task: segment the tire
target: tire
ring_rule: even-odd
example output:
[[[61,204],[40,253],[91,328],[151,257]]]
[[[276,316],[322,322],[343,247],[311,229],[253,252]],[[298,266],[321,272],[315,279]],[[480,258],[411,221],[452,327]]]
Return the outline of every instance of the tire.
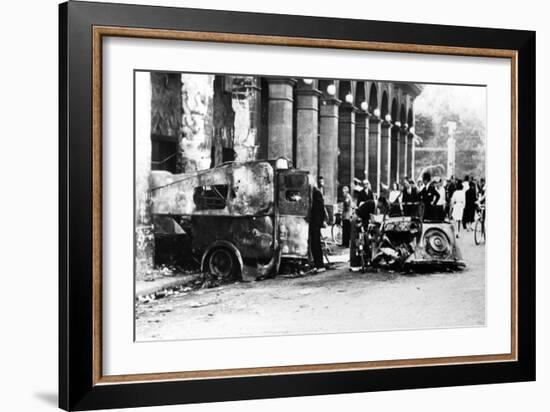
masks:
[[[452,242],[445,233],[441,229],[433,228],[426,231],[424,235],[424,240],[426,252],[432,257],[442,259],[448,258],[452,252]]]
[[[208,267],[209,272],[222,281],[229,281],[238,279],[239,275],[239,268],[235,254],[230,250],[219,246],[210,252],[207,259]]]
[[[343,234],[343,229],[341,224],[339,223],[334,223],[331,228],[331,234],[332,240],[335,244],[339,246],[342,244]]]
[[[480,245],[485,239],[485,235],[483,226],[483,222],[479,219],[478,219],[475,224],[474,231],[474,240],[476,245]]]

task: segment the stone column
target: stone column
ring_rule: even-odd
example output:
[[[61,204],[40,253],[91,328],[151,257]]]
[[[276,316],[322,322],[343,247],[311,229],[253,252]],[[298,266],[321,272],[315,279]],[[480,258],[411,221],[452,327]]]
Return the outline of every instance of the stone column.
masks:
[[[408,170],[412,178],[416,179],[416,176],[414,176],[415,171],[414,146],[413,139],[413,135],[411,134],[407,134],[407,152]]]
[[[358,111],[355,115],[355,177],[361,180],[366,179],[368,174],[368,146],[369,124],[366,112]]]
[[[296,90],[296,104],[297,108],[296,131],[297,140],[296,149],[296,167],[310,172],[315,181],[317,181],[318,171],[318,149],[319,143],[318,139],[319,127],[319,97],[321,94],[317,89],[301,87]]]
[[[411,177],[409,172],[410,172],[407,168],[407,135],[403,128],[399,128],[400,148],[400,165],[399,169],[402,176],[404,177],[406,176]]]
[[[318,175],[324,177],[325,185],[325,192],[324,196],[326,205],[334,205],[337,200],[337,173],[338,167],[337,163],[338,159],[338,125],[339,121],[338,108],[340,101],[336,99],[331,98],[329,99],[323,99],[319,107],[320,111],[319,144],[319,168]]]
[[[268,111],[268,158],[273,159],[284,156],[291,160],[293,159],[293,88],[296,82],[294,79],[286,78],[268,78],[269,96]]]
[[[386,185],[390,185],[390,173],[391,165],[390,167],[391,155],[391,122],[383,121],[381,125],[381,155],[380,153],[381,161],[380,167],[381,173],[381,182]]]
[[[369,131],[368,154],[368,179],[371,184],[373,191],[378,193],[380,185],[380,159],[381,137],[381,122],[379,118],[375,117],[369,117]]]
[[[344,103],[340,106],[339,113],[338,138],[339,157],[338,158],[338,195],[340,196],[342,187],[346,185],[351,188],[351,184],[354,178],[355,172],[355,113],[357,109],[352,105],[348,103]]]
[[[391,148],[391,182],[395,181],[401,184],[400,167],[400,143],[399,126],[393,126],[391,130],[391,137],[392,141]]]

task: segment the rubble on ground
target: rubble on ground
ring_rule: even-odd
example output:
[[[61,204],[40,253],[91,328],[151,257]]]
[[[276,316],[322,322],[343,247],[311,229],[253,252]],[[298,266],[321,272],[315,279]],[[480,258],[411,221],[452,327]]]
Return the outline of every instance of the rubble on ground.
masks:
[[[159,279],[184,275],[191,275],[197,272],[197,270],[193,268],[188,267],[184,267],[176,265],[163,265],[146,271],[143,276],[140,280],[151,282]]]
[[[217,287],[228,282],[221,279],[212,274],[193,271],[189,271],[185,273],[190,275],[197,274],[192,279],[187,282],[171,287],[167,287],[150,294],[136,297],[139,303],[147,303],[161,299],[173,295],[184,295],[190,292],[203,289],[208,289]],[[166,270],[162,272],[162,269],[158,269],[160,273],[173,273]],[[171,276],[180,275],[183,273],[179,272],[178,273],[169,275],[165,276]]]

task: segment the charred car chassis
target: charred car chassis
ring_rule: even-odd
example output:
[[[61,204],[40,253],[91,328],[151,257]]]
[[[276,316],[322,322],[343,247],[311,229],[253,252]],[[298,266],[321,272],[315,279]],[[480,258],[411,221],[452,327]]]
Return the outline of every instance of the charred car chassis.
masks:
[[[184,174],[174,174],[163,171],[152,171],[151,204],[154,222],[155,239],[183,237],[191,255],[200,262],[202,271],[208,271],[222,278],[239,278],[252,279],[276,274],[282,259],[308,259],[308,225],[307,218],[310,207],[310,185],[308,172],[291,168],[285,158],[272,161],[229,162],[210,169]]]
[[[357,217],[352,225],[355,233],[350,252],[350,260],[352,265],[366,271],[372,268],[384,268],[403,271],[410,271],[459,270],[465,267],[460,250],[456,242],[454,228],[451,222],[445,221],[433,221],[423,220],[420,214],[414,213],[410,216],[371,215],[367,222]]]

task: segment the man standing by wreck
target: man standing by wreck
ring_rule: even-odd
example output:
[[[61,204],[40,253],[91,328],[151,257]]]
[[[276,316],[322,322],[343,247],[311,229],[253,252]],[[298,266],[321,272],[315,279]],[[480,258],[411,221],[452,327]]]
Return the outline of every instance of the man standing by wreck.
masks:
[[[358,207],[363,203],[369,200],[374,200],[374,196],[370,183],[367,179],[366,179],[362,181],[363,185],[362,190],[358,192],[357,199],[357,207]]]
[[[419,193],[420,198],[422,202],[424,208],[423,215],[423,219],[430,220],[438,220],[439,216],[438,215],[436,206],[441,196],[435,186],[435,183],[432,179],[432,175],[428,172],[424,172],[422,176],[422,180],[423,186]]]
[[[316,273],[322,272],[326,270],[323,263],[323,253],[321,243],[321,229],[324,225],[327,217],[326,214],[324,202],[324,197],[319,187],[313,185],[312,194],[312,199],[309,226],[309,235],[311,252]]]

